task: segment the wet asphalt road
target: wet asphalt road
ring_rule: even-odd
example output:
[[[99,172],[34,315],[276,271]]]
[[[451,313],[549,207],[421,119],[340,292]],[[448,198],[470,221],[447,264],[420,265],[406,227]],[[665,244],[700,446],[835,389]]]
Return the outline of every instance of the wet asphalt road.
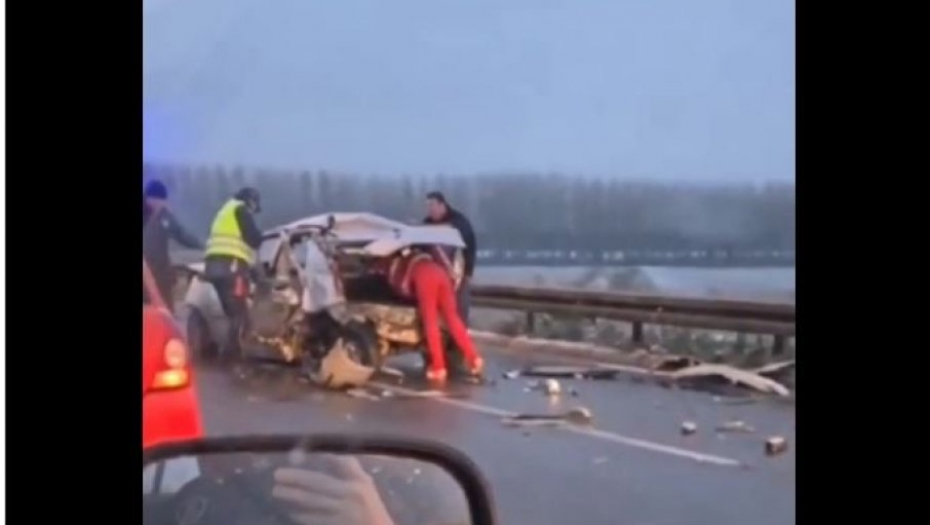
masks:
[[[540,392],[526,392],[527,379],[503,380],[501,372],[530,363],[528,358],[485,350],[492,385],[449,385],[446,390],[462,394],[461,401],[445,402],[434,399],[358,399],[339,392],[320,391],[286,377],[279,371],[260,373],[246,380],[234,379],[228,370],[201,369],[197,377],[208,433],[219,435],[261,432],[377,432],[425,437],[449,444],[472,456],[490,481],[503,523],[525,524],[648,525],[674,524],[757,525],[786,525],[794,523],[795,505],[794,406],[775,403],[731,404],[708,393],[683,391],[624,379],[613,381],[562,380],[563,388],[575,387],[578,397],[564,394],[552,402]],[[572,432],[554,428],[516,428],[503,425],[496,412],[554,413],[581,405],[593,411],[596,433]],[[767,458],[763,453],[763,440],[774,433],[787,438],[791,448],[783,455]],[[717,434],[715,426],[730,419],[741,419],[756,428],[755,434]],[[683,420],[693,420],[700,429],[694,436],[681,436],[678,429]],[[688,451],[703,453],[724,463],[740,462],[740,466],[724,466],[687,456]],[[408,377],[402,387],[421,390],[427,387]],[[556,357],[532,359],[534,364],[557,364]]]

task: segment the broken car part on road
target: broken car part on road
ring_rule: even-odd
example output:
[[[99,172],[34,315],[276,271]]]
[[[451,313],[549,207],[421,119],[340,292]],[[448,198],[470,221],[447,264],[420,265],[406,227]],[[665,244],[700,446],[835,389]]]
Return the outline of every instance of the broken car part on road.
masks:
[[[772,436],[765,441],[765,451],[766,455],[772,456],[780,454],[787,451],[788,446],[786,438],[779,436]]]
[[[591,411],[584,407],[575,407],[562,414],[520,414],[510,417],[506,417],[502,418],[502,423],[513,426],[557,426],[565,424],[582,425],[590,425],[593,421],[593,415]]]
[[[776,381],[753,371],[742,370],[726,365],[708,364],[689,358],[665,360],[666,366],[671,367],[673,363],[684,366],[673,371],[660,371],[649,369],[637,369],[625,367],[622,371],[611,365],[604,364],[593,366],[533,366],[506,372],[503,376],[508,379],[514,379],[520,377],[608,380],[618,379],[622,373],[645,375],[659,380],[691,386],[697,389],[703,389],[715,384],[726,384],[784,397],[790,396],[789,389]]]

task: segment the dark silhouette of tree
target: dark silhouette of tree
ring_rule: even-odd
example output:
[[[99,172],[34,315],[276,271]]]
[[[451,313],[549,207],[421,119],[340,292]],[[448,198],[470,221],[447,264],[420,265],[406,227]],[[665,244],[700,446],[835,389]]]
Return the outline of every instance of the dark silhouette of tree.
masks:
[[[516,251],[586,252],[585,257],[602,258],[605,252],[623,252],[629,255],[669,252],[741,253],[761,250],[793,252],[795,241],[795,185],[784,183],[760,185],[676,185],[625,181],[617,178],[603,179],[555,174],[495,173],[464,177],[442,174],[435,176],[362,176],[321,172],[151,164],[143,164],[143,179],[161,178],[170,187],[172,203],[194,230],[205,235],[216,209],[242,185],[253,185],[262,192],[264,212],[259,221],[266,227],[314,214],[339,211],[369,211],[403,221],[420,221],[424,214],[424,198],[428,191],[439,190],[473,221],[481,248],[497,252]]]

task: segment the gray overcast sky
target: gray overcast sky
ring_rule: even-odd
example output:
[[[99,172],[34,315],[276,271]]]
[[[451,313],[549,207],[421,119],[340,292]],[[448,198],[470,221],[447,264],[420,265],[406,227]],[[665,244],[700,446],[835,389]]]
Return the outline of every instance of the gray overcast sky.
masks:
[[[526,170],[644,179],[714,181],[794,180],[795,154],[795,60],[794,1],[779,0],[144,0],[144,150],[146,159],[338,170],[362,173],[463,173]]]

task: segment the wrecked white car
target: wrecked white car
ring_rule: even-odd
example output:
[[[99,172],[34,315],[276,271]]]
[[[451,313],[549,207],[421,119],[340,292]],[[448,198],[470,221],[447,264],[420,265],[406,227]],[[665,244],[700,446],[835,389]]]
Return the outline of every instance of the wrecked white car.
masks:
[[[426,357],[419,315],[414,304],[393,294],[384,278],[372,272],[371,268],[380,259],[412,246],[438,245],[453,253],[454,285],[459,286],[464,268],[463,241],[457,230],[448,226],[408,225],[369,213],[336,213],[305,218],[267,231],[258,253],[257,270],[262,273],[263,283],[253,287],[250,303],[251,333],[243,334],[242,347],[249,354],[270,354],[287,362],[300,365],[320,383],[332,386],[364,382],[366,372],[332,372],[348,368],[327,363],[331,357],[350,361],[368,371],[379,369],[386,358],[403,352],[419,352]],[[184,306],[187,311],[187,334],[193,353],[199,357],[215,354],[226,332],[227,322],[214,287],[202,277],[203,262],[183,266],[191,278],[184,297]],[[461,364],[458,355],[447,336],[446,344],[450,366]],[[340,377],[353,374],[356,378]]]

